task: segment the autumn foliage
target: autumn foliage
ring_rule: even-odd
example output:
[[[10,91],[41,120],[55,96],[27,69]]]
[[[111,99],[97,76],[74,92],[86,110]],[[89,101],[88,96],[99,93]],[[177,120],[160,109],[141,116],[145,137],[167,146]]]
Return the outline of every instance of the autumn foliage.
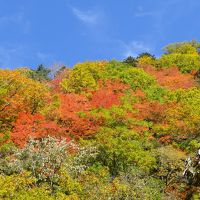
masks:
[[[150,66],[144,68],[149,73],[154,76],[160,85],[169,89],[175,90],[178,89],[182,88],[185,89],[196,86],[196,83],[192,74],[182,74],[177,67],[173,67],[165,69],[161,69],[159,70],[154,68]]]
[[[64,128],[66,132],[72,135],[72,137],[87,136],[95,133],[96,128],[95,120],[90,116],[89,111],[91,107],[89,100],[84,95],[74,94],[61,94],[60,98],[61,102],[60,109],[60,115],[59,124]]]
[[[187,190],[198,191],[198,185],[181,181],[180,177],[184,168],[184,160],[186,156],[200,147],[200,95],[198,74],[199,70],[200,57],[198,52],[199,44],[194,42],[173,44],[166,47],[166,52],[158,59],[148,53],[144,53],[135,58],[129,57],[123,61],[100,61],[79,63],[72,68],[63,67],[55,73],[53,78],[48,76],[49,70],[42,66],[35,70],[24,68],[12,70],[0,70],[0,172],[5,173],[9,179],[12,169],[16,173],[22,173],[6,166],[14,166],[18,169],[30,169],[26,166],[37,157],[27,158],[25,167],[16,167],[20,162],[23,166],[23,158],[19,163],[14,163],[11,149],[15,146],[22,152],[28,151],[32,156],[34,148],[29,151],[27,145],[30,140],[39,144],[47,138],[51,141],[57,140],[67,141],[75,146],[77,151],[69,155],[64,166],[59,165],[53,172],[56,180],[48,180],[43,177],[51,177],[44,168],[36,173],[45,175],[36,179],[37,189],[41,187],[41,183],[49,183],[48,190],[53,190],[47,195],[63,193],[62,199],[71,194],[70,199],[82,199],[82,193],[85,195],[83,199],[92,199],[94,195],[97,200],[101,195],[103,199],[179,199],[187,196]],[[48,142],[49,152],[48,156],[54,155],[55,163],[57,152],[52,148],[63,150],[52,146]],[[48,162],[42,149],[41,156],[48,167]],[[8,156],[5,160],[1,161],[1,156]],[[61,155],[65,155],[65,150]],[[66,167],[63,171],[62,167]],[[31,176],[35,176],[33,172]]]
[[[99,107],[108,108],[114,105],[119,105],[120,103],[120,97],[123,96],[123,92],[129,88],[129,86],[124,84],[119,81],[116,81],[109,80],[105,81],[99,81],[99,88],[98,90],[93,92],[92,94],[91,103],[92,107],[98,108]]]
[[[32,115],[28,113],[20,113],[15,123],[13,124],[14,128],[11,134],[11,140],[16,144],[21,147],[23,147],[30,138],[41,138],[49,136],[47,135],[58,137],[66,137],[65,133],[64,135],[64,130],[60,127],[54,122],[49,122],[45,120],[44,116],[43,116],[40,114],[36,114]]]

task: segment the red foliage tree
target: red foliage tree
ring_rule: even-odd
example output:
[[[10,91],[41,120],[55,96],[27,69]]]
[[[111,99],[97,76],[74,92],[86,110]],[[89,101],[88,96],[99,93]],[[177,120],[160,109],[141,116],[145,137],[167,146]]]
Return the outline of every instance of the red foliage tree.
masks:
[[[145,70],[146,71],[155,77],[160,85],[173,90],[177,89],[182,88],[186,89],[197,85],[192,74],[182,74],[177,67],[173,67],[165,69],[162,69],[158,70],[152,67],[149,66],[144,68]]]
[[[97,127],[97,123],[95,119],[89,114],[89,112],[91,108],[89,100],[83,95],[78,94],[74,94],[70,93],[72,94],[64,94],[60,95],[61,102],[60,111],[60,118],[59,122],[65,130],[68,133],[74,136],[75,137],[84,136],[88,136],[96,132]]]
[[[165,112],[164,112],[168,107],[170,105],[164,104],[162,104],[158,102],[151,102],[145,101],[147,102],[138,103],[133,106],[138,110],[138,113],[135,114],[136,118],[143,120],[155,122],[154,123],[162,122],[165,116]]]
[[[167,113],[170,108],[176,108],[176,103],[161,103],[157,101],[150,101],[146,98],[144,93],[141,91],[136,91],[134,95],[135,96],[137,97],[138,101],[134,104],[134,108],[138,112],[132,113],[132,117],[138,119],[136,120],[142,121],[151,122],[151,126],[148,128],[148,131],[152,133],[152,134],[149,139],[156,139],[161,143],[167,143],[171,142],[171,136],[165,134],[164,131],[162,132],[159,131],[160,127],[163,130],[167,128],[168,128],[168,118]],[[132,128],[137,131],[140,132],[146,131],[147,129],[141,125],[138,126]]]
[[[130,87],[124,84],[119,81],[115,80],[116,81],[110,80],[106,80],[108,81],[99,81],[99,90],[93,92],[91,103],[92,107],[96,108],[101,107],[105,108],[109,108],[114,105],[119,105],[120,103],[120,97],[124,95],[123,94],[124,90],[128,89]]]
[[[60,114],[62,119],[73,119],[71,120],[77,119],[77,113],[81,111],[89,111],[90,109],[90,105],[88,99],[83,95],[75,94],[72,93],[68,94],[61,94],[60,97],[61,102],[60,109]]]
[[[23,147],[28,139],[31,137],[34,138],[40,138],[45,137],[49,135],[57,137],[64,137],[69,138],[64,134],[64,130],[58,126],[55,122],[50,121],[46,121],[44,117],[40,114],[36,114],[32,115],[28,113],[19,113],[17,120],[13,124],[14,127],[12,132],[11,135],[11,140],[17,145],[21,147]]]

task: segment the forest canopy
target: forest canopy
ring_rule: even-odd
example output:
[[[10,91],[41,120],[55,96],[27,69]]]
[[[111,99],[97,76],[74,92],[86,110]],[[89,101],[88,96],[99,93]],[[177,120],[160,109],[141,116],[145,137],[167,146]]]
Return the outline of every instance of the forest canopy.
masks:
[[[54,73],[46,66],[40,65],[34,70],[29,68],[7,69],[0,69],[0,199],[92,199],[128,199],[200,199],[200,86],[200,43],[195,41],[171,43],[165,47],[163,55],[158,58],[148,52],[144,52],[136,57],[130,56],[122,61],[115,60],[89,61],[76,64],[73,68],[62,66]]]

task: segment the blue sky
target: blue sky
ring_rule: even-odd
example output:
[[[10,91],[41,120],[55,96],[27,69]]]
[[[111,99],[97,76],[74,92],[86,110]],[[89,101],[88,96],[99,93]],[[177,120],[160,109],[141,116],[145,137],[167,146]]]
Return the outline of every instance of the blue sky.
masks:
[[[88,60],[117,59],[121,60],[130,55],[135,56],[139,53],[147,51],[158,56],[162,53],[162,48],[169,43],[195,39],[200,40],[200,1],[198,0],[98,0],[0,0],[0,67],[5,68],[13,68],[25,66],[33,68],[40,64],[43,64],[50,67],[56,63],[68,66],[72,66],[76,63]]]

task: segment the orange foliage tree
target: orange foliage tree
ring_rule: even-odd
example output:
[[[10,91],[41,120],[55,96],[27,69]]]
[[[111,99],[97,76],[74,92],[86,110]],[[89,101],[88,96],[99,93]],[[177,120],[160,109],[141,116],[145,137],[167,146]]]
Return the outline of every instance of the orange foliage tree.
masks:
[[[70,93],[72,94],[61,94],[60,97],[61,101],[60,110],[60,118],[58,122],[65,130],[68,133],[75,137],[84,136],[88,136],[94,133],[97,127],[95,120],[89,113],[89,112],[91,108],[90,104],[88,100],[84,95],[76,94]]]
[[[149,66],[144,68],[145,70],[146,71],[155,77],[160,85],[167,88],[174,90],[181,88],[186,89],[197,85],[192,74],[182,74],[177,67],[174,67],[163,69],[158,70],[152,67]]]
[[[11,140],[17,145],[21,147],[23,147],[26,143],[29,138],[39,138],[46,137],[49,135],[57,137],[64,137],[68,138],[64,133],[64,129],[60,128],[55,122],[50,121],[46,121],[44,117],[40,114],[36,114],[32,115],[28,113],[19,113],[17,120],[13,124],[14,127],[13,130],[11,134]]]
[[[93,92],[91,102],[92,107],[96,108],[101,107],[105,108],[109,108],[114,105],[119,105],[120,103],[120,97],[123,96],[123,92],[127,89],[129,88],[129,86],[122,83],[118,80],[108,80],[104,81],[102,80],[97,84],[99,84],[99,88],[98,90]]]
[[[50,100],[50,94],[48,88],[44,85],[38,82],[26,77],[26,70],[0,70],[0,77],[1,91],[0,93],[1,97],[0,108],[0,118],[3,117],[8,117],[15,116],[20,112],[29,112],[33,114],[37,112],[43,108]]]
[[[167,136],[164,131],[162,132],[158,131],[161,129],[164,130],[167,126],[168,128],[168,123],[167,119],[168,115],[167,114],[168,110],[176,107],[176,103],[172,102],[164,102],[162,103],[158,101],[149,101],[144,93],[140,90],[137,90],[133,95],[137,98],[137,102],[136,102],[133,107],[137,111],[133,113],[132,117],[133,117],[140,121],[144,121],[150,124],[148,125],[148,130],[151,134],[151,139],[156,139],[160,142],[171,142],[171,135],[170,137],[167,133]],[[147,129],[143,129],[143,130],[147,130]],[[141,126],[140,129],[142,128]]]

